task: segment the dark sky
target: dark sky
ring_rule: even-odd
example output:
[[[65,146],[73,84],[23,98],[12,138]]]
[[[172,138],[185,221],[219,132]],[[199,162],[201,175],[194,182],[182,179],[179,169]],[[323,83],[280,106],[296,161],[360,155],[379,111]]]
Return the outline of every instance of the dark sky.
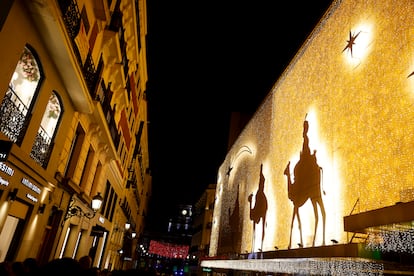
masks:
[[[208,184],[215,183],[218,170],[226,155],[230,115],[231,111],[252,113],[257,109],[281,74],[329,6],[331,0],[308,0],[294,1],[266,0],[258,1],[195,0],[189,1],[147,0],[148,21],[147,56],[149,81],[148,86],[150,167],[153,179],[153,190],[149,210],[147,227],[154,231],[165,231],[171,213],[178,204],[194,204]]]

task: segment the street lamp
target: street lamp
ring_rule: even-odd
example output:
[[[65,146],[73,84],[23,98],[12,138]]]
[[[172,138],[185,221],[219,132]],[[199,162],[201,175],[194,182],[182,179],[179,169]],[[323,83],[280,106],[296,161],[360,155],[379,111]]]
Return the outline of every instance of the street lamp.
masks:
[[[98,194],[93,197],[92,200],[91,207],[93,211],[93,213],[89,212],[84,212],[82,208],[80,206],[76,205],[75,206],[75,202],[73,198],[71,200],[63,222],[70,218],[74,216],[83,217],[90,219],[94,217],[96,213],[100,208],[102,204],[103,200],[103,199],[99,192]]]
[[[131,224],[129,221],[125,223],[125,230],[129,230],[131,226]]]

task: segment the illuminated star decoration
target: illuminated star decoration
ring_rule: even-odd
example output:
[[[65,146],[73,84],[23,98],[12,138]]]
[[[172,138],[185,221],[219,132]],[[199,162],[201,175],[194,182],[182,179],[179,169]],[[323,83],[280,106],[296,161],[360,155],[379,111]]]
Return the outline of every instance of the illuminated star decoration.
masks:
[[[247,146],[242,146],[234,158],[231,162],[230,166],[228,168],[226,175],[229,176],[230,176],[231,170],[232,172],[234,162],[235,162],[240,155],[245,152],[252,154],[252,153],[251,149]]]
[[[356,38],[357,38],[361,31],[359,32],[355,35],[352,34],[350,30],[349,35],[349,40],[347,40],[347,44],[343,50],[342,52],[343,52],[347,49],[349,49],[350,53],[351,53],[351,57],[353,57],[353,46],[355,43]]]

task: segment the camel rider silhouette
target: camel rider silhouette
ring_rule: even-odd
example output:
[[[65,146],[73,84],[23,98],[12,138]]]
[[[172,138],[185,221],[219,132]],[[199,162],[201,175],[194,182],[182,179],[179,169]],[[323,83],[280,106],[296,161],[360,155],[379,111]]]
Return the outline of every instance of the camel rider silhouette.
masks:
[[[309,128],[309,124],[307,120],[305,120],[303,124],[303,144],[301,154],[301,159],[303,155],[310,156],[309,139],[307,135]]]
[[[309,139],[308,135],[309,125],[308,121],[305,119],[303,126],[303,144],[302,149],[300,153],[300,159],[296,165],[294,169],[294,173],[295,177],[297,183],[303,183],[304,187],[302,188],[306,189],[309,184],[310,186],[312,182],[306,181],[314,177],[318,174],[319,168],[316,159],[316,150],[311,154],[309,143]]]
[[[321,193],[321,179],[322,168],[318,165],[316,157],[316,150],[314,150],[312,154],[309,145],[308,131],[309,127],[308,121],[305,119],[303,126],[303,143],[299,161],[296,164],[294,168],[294,182],[290,176],[290,160],[287,166],[284,173],[288,178],[288,197],[293,202],[294,208],[291,223],[291,230],[289,248],[291,247],[293,223],[296,216],[297,218],[300,234],[300,244],[302,244],[302,233],[299,210],[298,209],[302,206],[310,199],[312,204],[315,218],[314,232],[312,246],[316,244],[315,243],[318,221],[318,210],[317,206],[319,205],[322,216],[323,224],[323,229],[322,244],[325,245],[325,225],[326,215]]]
[[[264,192],[265,177],[263,173],[263,163],[260,167],[259,182],[258,189],[255,196],[255,204],[252,209],[252,202],[253,194],[250,194],[248,197],[250,213],[250,218],[253,222],[253,233],[252,250],[255,243],[255,236],[256,226],[262,219],[262,225],[261,242],[260,249],[262,249],[265,235],[266,219],[266,215],[268,207],[268,204],[266,196]]]

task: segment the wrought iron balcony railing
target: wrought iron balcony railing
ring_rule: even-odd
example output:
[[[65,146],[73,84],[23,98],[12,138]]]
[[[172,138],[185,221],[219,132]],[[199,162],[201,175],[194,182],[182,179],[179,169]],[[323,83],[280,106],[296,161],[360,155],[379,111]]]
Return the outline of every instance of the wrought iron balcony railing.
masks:
[[[43,167],[46,167],[48,163],[52,149],[52,144],[51,142],[52,140],[47,133],[41,126],[35,138],[35,139],[30,155],[35,161]]]
[[[77,3],[75,0],[58,0],[58,2],[61,12],[66,29],[71,41],[73,51],[77,58],[78,65],[79,65],[82,71],[84,79],[88,88],[90,94],[93,99],[99,78],[99,74],[98,74],[92,59],[90,48],[84,62],[83,60],[75,40],[80,31],[81,23],[81,17]]]
[[[13,90],[10,86],[4,97],[0,107],[0,128],[1,132],[7,136],[11,141],[17,144],[21,144],[23,138],[23,134],[26,132],[27,126],[29,120],[28,109],[23,102]]]

